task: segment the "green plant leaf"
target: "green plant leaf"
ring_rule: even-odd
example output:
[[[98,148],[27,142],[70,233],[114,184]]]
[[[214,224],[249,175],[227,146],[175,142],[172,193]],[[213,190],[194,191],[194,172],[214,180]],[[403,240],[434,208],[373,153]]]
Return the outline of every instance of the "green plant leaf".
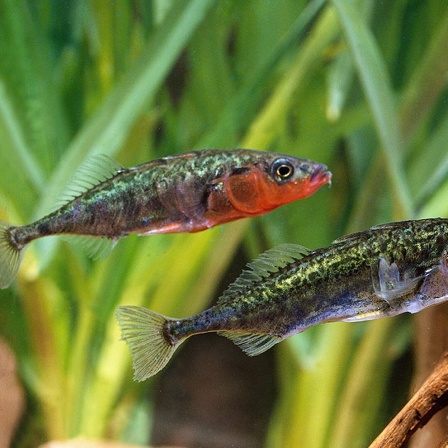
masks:
[[[103,103],[74,139],[67,150],[53,175],[48,188],[54,191],[60,191],[77,168],[87,157],[98,153],[115,156],[125,141],[137,118],[150,107],[155,94],[172,66],[198,25],[213,5],[216,0],[188,0],[174,4],[167,16],[150,38],[143,53],[126,75],[124,79],[114,88]],[[41,210],[50,207],[45,197],[40,207]]]
[[[396,101],[392,91],[385,63],[376,44],[374,37],[351,0],[332,0],[341,22],[352,57],[370,109],[387,162],[387,168],[396,199],[396,207],[394,214],[396,219],[405,219],[413,216],[413,207],[403,169],[401,138],[395,105]]]

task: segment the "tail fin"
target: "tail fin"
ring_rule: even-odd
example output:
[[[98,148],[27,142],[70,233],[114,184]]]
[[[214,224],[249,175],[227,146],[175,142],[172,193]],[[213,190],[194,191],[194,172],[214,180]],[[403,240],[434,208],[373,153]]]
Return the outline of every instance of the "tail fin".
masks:
[[[128,345],[132,354],[134,371],[134,379],[138,381],[142,381],[154,375],[162,369],[168,362],[181,341],[176,344],[172,344],[165,337],[163,332],[164,326],[169,319],[159,314],[145,308],[137,306],[119,306],[115,314],[122,331],[122,338]]]
[[[23,250],[16,247],[11,240],[9,234],[10,224],[0,221],[0,289],[4,289],[10,286],[16,276],[22,257]]]

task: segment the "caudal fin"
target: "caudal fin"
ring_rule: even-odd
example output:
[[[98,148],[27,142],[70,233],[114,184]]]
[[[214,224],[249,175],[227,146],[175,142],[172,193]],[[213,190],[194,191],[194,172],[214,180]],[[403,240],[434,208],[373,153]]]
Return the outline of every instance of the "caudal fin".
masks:
[[[22,257],[23,249],[18,249],[10,240],[9,230],[11,226],[7,223],[0,221],[0,289],[8,288],[15,279]]]
[[[169,319],[146,308],[135,306],[119,306],[115,313],[122,332],[122,338],[129,346],[133,359],[134,379],[138,381],[142,381],[154,375],[162,369],[168,362],[181,341],[174,345],[169,342],[164,335],[163,330],[165,324]]]

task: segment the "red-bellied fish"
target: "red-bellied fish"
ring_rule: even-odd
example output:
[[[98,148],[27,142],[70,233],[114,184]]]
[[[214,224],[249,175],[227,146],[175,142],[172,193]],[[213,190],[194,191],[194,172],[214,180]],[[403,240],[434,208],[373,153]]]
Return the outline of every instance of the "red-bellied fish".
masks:
[[[184,232],[197,232],[224,223],[242,218],[261,215],[270,211],[283,204],[307,197],[331,180],[331,174],[324,165],[305,159],[264,151],[238,149],[234,150],[203,150],[165,157],[130,168],[124,168],[105,156],[89,162],[91,168],[82,167],[68,201],[54,212],[28,225],[18,226],[0,222],[0,288],[7,288],[15,278],[24,248],[33,240],[52,235],[71,235],[86,236],[90,238],[91,252],[99,252],[110,243],[110,248],[121,237],[134,233],[143,235]]]

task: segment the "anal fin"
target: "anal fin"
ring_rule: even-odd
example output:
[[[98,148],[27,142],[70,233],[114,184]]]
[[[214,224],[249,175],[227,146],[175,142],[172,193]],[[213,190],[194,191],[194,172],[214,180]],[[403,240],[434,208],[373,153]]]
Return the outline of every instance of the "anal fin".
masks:
[[[94,236],[74,235],[64,235],[62,238],[74,246],[81,247],[86,253],[90,257],[96,259],[100,259],[105,257],[109,255],[112,251],[116,244],[118,240],[111,238]]]
[[[266,334],[246,333],[227,331],[220,331],[217,333],[228,338],[243,350],[247,355],[251,356],[255,356],[260,354],[266,351],[283,339],[279,337],[272,335]]]

